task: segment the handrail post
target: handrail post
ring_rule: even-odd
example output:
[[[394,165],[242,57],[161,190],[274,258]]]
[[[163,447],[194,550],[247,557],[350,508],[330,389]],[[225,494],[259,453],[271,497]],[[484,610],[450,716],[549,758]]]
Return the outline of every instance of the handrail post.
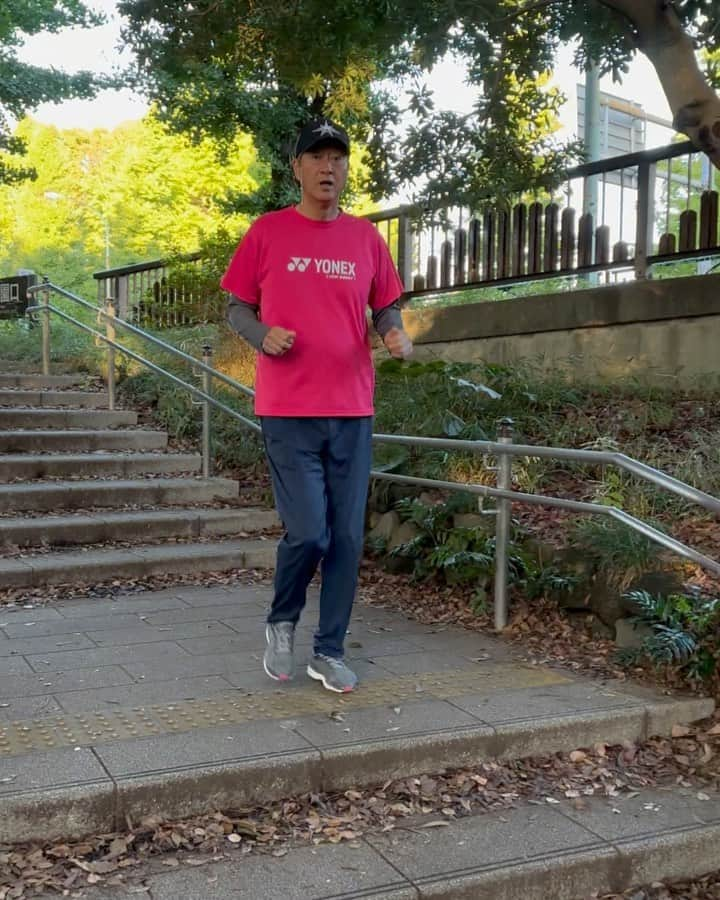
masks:
[[[44,308],[42,312],[42,373],[45,377],[50,375],[50,342],[51,338],[50,331],[50,311],[49,307],[50,301],[50,291],[46,289],[42,291],[42,304]],[[43,279],[43,284],[49,284],[49,279],[46,275]]]
[[[494,626],[496,631],[501,631],[507,626],[508,604],[507,590],[508,580],[508,557],[512,503],[508,500],[498,499],[496,517],[495,563],[494,612]],[[508,491],[512,489],[512,457],[508,454],[500,454],[497,461],[497,488]],[[509,418],[503,418],[498,421],[497,443],[513,444],[514,422]]]
[[[202,434],[202,467],[203,477],[208,478],[211,474],[211,406],[208,400],[202,400],[202,415],[203,419]],[[205,394],[210,395],[212,388],[212,374],[206,370],[202,371],[202,389]],[[202,358],[205,366],[211,366],[212,349],[209,343],[205,343],[202,348]]]
[[[115,348],[109,342],[107,345],[107,378],[108,400],[108,407],[111,411],[115,409],[116,387]],[[116,332],[114,322],[116,311],[114,300],[111,296],[105,299],[105,314],[106,336],[109,341],[116,341]]]

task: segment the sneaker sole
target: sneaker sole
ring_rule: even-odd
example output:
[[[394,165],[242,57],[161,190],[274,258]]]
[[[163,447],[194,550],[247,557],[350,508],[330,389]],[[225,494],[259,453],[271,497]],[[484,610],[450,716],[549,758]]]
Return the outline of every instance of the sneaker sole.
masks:
[[[349,693],[354,691],[354,687],[338,688],[331,685],[323,674],[315,670],[308,664],[307,671],[308,676],[312,679],[321,681],[323,685],[327,690],[339,693]]]
[[[263,668],[267,676],[273,680],[284,683],[293,680],[294,676],[294,672],[289,675],[279,675],[272,672],[268,666],[266,655],[263,656]],[[268,629],[266,626],[266,640],[269,644],[268,635]]]
[[[293,680],[293,676],[283,675],[277,675],[272,672],[269,668],[265,659],[263,659],[263,668],[267,676],[273,680],[284,683]]]

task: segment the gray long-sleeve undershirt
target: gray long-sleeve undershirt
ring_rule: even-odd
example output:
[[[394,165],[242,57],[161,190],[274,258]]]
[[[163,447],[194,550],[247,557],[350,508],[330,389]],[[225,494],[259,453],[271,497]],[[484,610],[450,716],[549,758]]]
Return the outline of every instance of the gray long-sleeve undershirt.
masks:
[[[254,305],[232,296],[228,301],[227,318],[231,328],[253,346],[257,351],[262,351],[262,343],[270,327],[257,319],[258,308]],[[392,327],[396,327],[402,330],[403,326],[400,308],[400,300],[396,301],[380,310],[372,312],[372,320],[375,329],[382,339]]]

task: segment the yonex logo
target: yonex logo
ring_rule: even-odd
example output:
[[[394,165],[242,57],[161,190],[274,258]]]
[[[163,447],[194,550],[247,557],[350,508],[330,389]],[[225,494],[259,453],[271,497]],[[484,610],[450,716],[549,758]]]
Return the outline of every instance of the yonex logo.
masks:
[[[288,271],[296,271],[304,272],[311,261],[311,258],[307,258],[291,257],[291,258],[287,266]]]

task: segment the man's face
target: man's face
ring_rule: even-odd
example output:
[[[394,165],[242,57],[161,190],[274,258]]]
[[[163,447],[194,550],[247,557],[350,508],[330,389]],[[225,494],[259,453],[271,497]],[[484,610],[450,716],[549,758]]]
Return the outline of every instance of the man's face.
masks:
[[[320,144],[303,153],[293,161],[293,171],[303,190],[303,197],[329,205],[336,204],[346,184],[348,173],[348,157],[344,150],[335,144],[324,145]]]

